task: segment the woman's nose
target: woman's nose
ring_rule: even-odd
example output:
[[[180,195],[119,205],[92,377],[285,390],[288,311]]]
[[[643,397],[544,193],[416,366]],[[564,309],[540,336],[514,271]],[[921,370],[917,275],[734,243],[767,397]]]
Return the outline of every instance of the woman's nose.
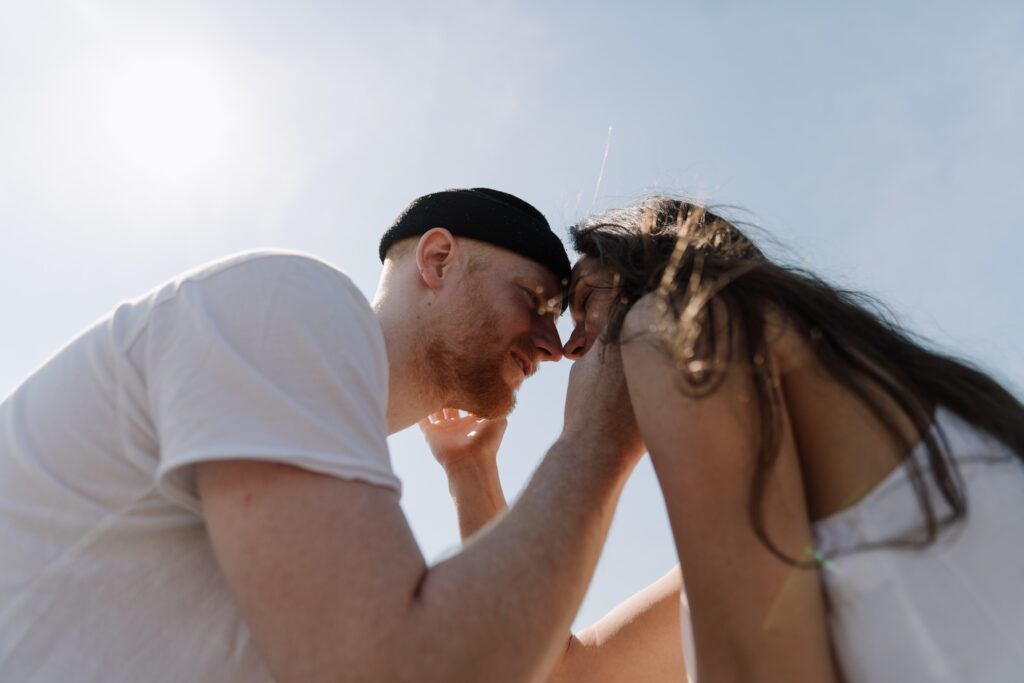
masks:
[[[563,355],[571,360],[577,360],[586,351],[586,335],[583,326],[577,326],[573,331],[563,348]]]

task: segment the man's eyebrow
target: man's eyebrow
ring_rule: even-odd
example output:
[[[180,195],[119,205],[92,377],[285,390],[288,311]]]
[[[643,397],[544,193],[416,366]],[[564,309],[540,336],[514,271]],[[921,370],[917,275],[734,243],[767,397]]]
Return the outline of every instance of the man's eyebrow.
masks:
[[[569,300],[569,291],[567,287],[565,290],[557,287],[554,293],[539,280],[531,276],[522,276],[513,279],[514,283],[532,290],[545,304],[552,306],[552,310],[556,310],[559,316],[568,310]]]

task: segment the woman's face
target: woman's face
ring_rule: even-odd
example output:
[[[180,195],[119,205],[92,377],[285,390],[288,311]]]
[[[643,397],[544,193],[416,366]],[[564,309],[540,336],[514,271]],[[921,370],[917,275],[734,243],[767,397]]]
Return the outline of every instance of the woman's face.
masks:
[[[613,270],[600,264],[597,260],[591,257],[584,257],[573,268],[570,286],[570,312],[575,325],[574,329],[563,349],[564,356],[574,360],[586,353],[604,329],[611,304],[618,293],[617,278]]]

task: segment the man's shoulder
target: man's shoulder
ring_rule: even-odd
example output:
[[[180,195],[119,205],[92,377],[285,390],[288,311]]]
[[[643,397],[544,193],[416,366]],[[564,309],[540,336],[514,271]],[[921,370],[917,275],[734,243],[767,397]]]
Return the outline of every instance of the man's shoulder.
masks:
[[[125,336],[134,338],[135,334],[159,319],[176,327],[182,316],[191,316],[206,326],[258,326],[273,318],[290,327],[302,322],[338,320],[347,337],[357,334],[356,328],[362,329],[378,343],[379,324],[367,298],[347,274],[324,260],[302,252],[279,250],[255,250],[235,254],[211,261],[180,274],[135,300],[127,301],[116,316],[126,328]]]
[[[225,277],[242,278],[251,277],[256,283],[272,281],[274,275],[294,275],[333,280],[355,288],[350,277],[342,270],[320,258],[304,252],[272,249],[260,249],[233,254],[206,263],[179,275],[176,279],[179,283],[192,282],[200,282],[207,279]]]
[[[296,251],[261,249],[232,254],[203,264],[179,274],[139,298],[134,302],[157,308],[190,292],[214,293],[231,298],[252,301],[271,301],[273,292],[281,290],[282,284],[291,285],[290,290],[308,298],[322,297],[336,306],[348,306],[363,313],[372,312],[366,296],[355,284],[348,274],[324,260],[309,254]]]

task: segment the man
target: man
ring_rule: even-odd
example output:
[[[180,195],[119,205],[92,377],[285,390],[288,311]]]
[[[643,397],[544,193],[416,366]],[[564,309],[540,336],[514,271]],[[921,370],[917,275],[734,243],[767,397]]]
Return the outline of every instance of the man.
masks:
[[[399,507],[399,483],[391,470],[385,437],[446,406],[497,418],[512,409],[516,387],[543,361],[562,356],[554,321],[569,265],[563,249],[539,212],[523,201],[492,189],[437,192],[414,201],[382,238],[380,253],[385,265],[372,309],[344,274],[309,257],[276,253],[247,254],[198,269],[120,307],[54,356],[0,406],[0,679],[24,681],[490,681],[534,679],[553,664],[589,580],[619,492],[642,450],[614,349],[578,361],[571,376],[564,430],[514,508],[455,557],[427,567]]]

